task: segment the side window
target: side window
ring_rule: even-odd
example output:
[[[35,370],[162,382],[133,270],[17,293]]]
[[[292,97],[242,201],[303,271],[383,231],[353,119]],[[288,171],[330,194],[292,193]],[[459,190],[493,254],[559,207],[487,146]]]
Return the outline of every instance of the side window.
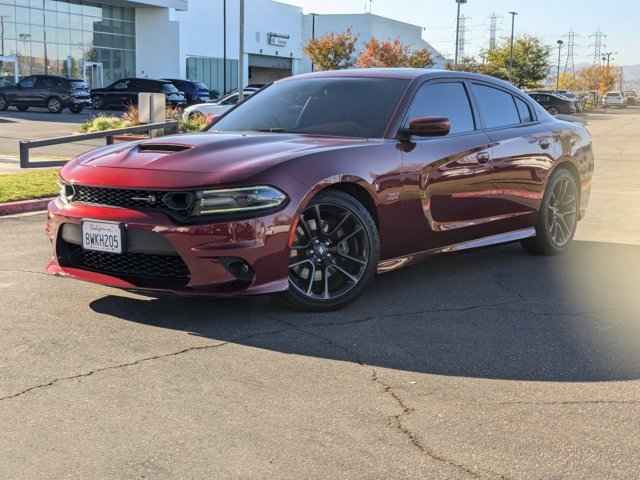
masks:
[[[19,86],[22,88],[33,88],[35,83],[35,77],[27,77],[19,82]]]
[[[113,85],[112,89],[117,90],[126,90],[128,87],[129,81],[125,80],[118,82]]]
[[[239,97],[236,93],[236,95],[231,96],[220,104],[224,105],[235,105],[238,101],[238,97]]]
[[[530,109],[527,103],[520,99],[514,96],[518,112],[520,116],[521,123],[529,123],[533,121],[533,117]]]
[[[475,130],[475,125],[470,103],[465,87],[462,83],[454,82],[456,83],[443,83],[427,84],[421,87],[415,97],[407,115],[407,122],[414,118],[421,117],[445,117],[449,119],[451,123],[451,134],[458,133],[467,132]]]
[[[519,124],[520,118],[512,95],[496,88],[478,84],[473,84],[473,91],[480,111],[485,123],[486,128],[496,128]]]

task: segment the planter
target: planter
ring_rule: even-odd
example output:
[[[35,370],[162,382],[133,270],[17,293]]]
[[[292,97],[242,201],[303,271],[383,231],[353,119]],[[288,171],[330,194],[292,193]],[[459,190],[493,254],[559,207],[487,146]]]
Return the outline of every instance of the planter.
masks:
[[[131,134],[129,135],[126,134],[122,135],[117,135],[113,137],[114,142],[125,142],[138,141],[145,140],[150,138],[152,138],[147,135],[141,135]]]

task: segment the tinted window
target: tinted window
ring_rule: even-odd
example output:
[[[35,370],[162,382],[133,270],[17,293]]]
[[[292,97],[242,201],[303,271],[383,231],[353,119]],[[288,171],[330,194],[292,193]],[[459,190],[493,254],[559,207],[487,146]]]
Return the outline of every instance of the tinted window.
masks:
[[[115,90],[126,90],[128,87],[129,81],[125,80],[117,82],[114,84],[113,84],[111,88]]]
[[[179,91],[176,87],[176,86],[170,83],[165,83],[167,84],[161,84],[161,88],[164,93],[176,93]]]
[[[529,106],[522,100],[516,97],[515,98],[516,104],[520,117],[521,123],[529,123],[533,121],[533,118]]]
[[[294,79],[276,83],[253,95],[246,101],[227,114],[215,125],[214,129],[223,131],[250,130],[299,133],[366,138],[380,138],[384,136],[385,129],[396,106],[407,86],[408,82],[402,79],[372,78],[315,78],[298,80]]]
[[[469,99],[467,95],[466,90],[462,83],[439,83],[435,84],[429,84],[422,86],[416,95],[410,108],[407,117],[407,124],[412,119],[419,117],[447,117],[451,122],[451,133],[456,133],[472,131],[475,129],[474,121]]]
[[[28,77],[19,82],[20,87],[25,88],[33,88],[35,83],[35,77]]]
[[[37,82],[36,87],[38,88],[51,89],[60,88],[64,86],[64,82],[62,79],[51,77],[40,77]]]
[[[478,104],[478,107],[484,120],[486,128],[492,128],[503,127],[520,123],[520,118],[512,95],[499,89],[477,84],[473,84],[474,95]]]

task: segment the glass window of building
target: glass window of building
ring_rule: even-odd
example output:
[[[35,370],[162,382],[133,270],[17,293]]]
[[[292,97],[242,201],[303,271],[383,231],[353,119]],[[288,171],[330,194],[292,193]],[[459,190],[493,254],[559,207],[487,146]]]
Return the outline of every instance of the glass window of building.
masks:
[[[48,74],[85,79],[94,87],[109,84],[123,77],[135,77],[135,8],[108,6],[97,2],[73,0],[0,0],[0,15],[2,19],[0,26],[0,56],[17,56],[19,73],[22,77],[34,74]],[[9,62],[0,62],[0,79],[12,77],[14,65]]]

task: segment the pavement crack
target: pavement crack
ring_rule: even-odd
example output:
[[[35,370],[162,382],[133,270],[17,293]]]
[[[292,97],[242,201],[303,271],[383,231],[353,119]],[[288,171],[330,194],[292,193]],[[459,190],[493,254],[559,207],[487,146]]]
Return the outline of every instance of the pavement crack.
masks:
[[[574,401],[523,401],[501,402],[497,403],[497,405],[509,406],[528,405],[551,406],[585,405],[613,405],[617,404],[622,405],[640,405],[640,400],[578,400]]]
[[[477,479],[486,478],[482,475],[469,467],[437,453],[423,444],[414,432],[411,431],[403,422],[403,418],[413,413],[414,409],[408,406],[402,399],[393,389],[392,387],[381,380],[374,368],[371,376],[371,380],[382,388],[384,392],[390,396],[397,404],[402,409],[400,413],[391,417],[394,427],[406,437],[416,449],[433,460],[457,469]],[[495,475],[495,478],[506,479],[503,475]]]
[[[481,304],[462,307],[450,307],[431,309],[426,309],[417,311],[392,313],[379,315],[380,318],[390,318],[409,315],[417,315],[433,313],[450,313],[474,311],[475,310],[492,309],[521,303],[521,300],[513,301],[502,302],[491,304]]]
[[[90,377],[103,372],[138,366],[145,363],[167,358],[180,356],[189,353],[199,351],[211,350],[219,348],[235,342],[247,340],[257,336],[282,334],[286,329],[280,329],[272,331],[259,332],[230,341],[221,342],[213,344],[193,346],[172,352],[145,357],[135,360],[105,367],[98,368],[85,372],[73,375],[56,378],[44,383],[32,386],[20,391],[0,398],[0,402],[17,398],[37,390],[48,388],[60,383]]]
[[[54,277],[51,275],[44,271],[37,271],[21,269],[0,269],[0,273],[21,273],[39,275],[50,277]]]

